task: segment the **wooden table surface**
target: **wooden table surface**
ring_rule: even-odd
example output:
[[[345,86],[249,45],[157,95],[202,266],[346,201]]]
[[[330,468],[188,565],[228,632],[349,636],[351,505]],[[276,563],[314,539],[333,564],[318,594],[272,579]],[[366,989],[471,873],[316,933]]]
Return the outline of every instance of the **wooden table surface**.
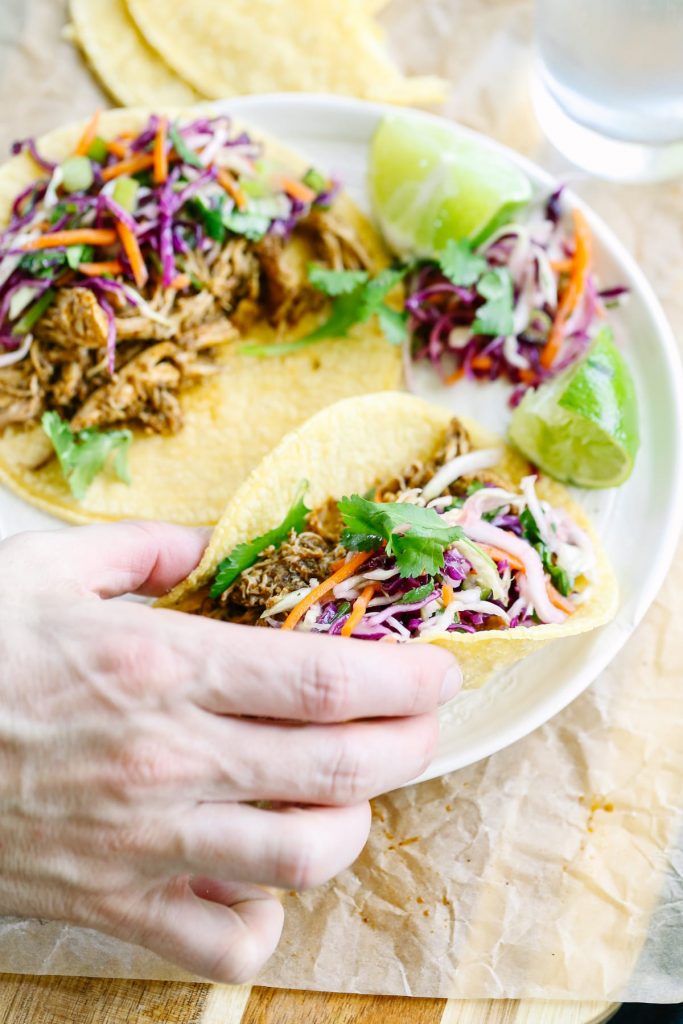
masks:
[[[0,976],[0,1021],[4,1024],[357,1024],[538,1024],[598,1024],[609,1019],[616,1011],[618,1004],[596,1002],[494,1001],[467,1001],[345,995],[235,986],[12,975]]]

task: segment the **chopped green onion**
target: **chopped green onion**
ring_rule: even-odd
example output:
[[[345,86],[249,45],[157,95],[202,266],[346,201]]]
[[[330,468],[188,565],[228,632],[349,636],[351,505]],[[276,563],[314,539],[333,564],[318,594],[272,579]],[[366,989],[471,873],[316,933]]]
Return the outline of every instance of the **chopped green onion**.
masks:
[[[202,170],[204,166],[196,153],[191,150],[183,138],[176,125],[172,124],[169,128],[169,137],[178,155],[184,163]]]
[[[34,303],[14,326],[13,331],[14,335],[24,335],[29,332],[51,304],[56,296],[56,291],[52,288],[48,288],[38,300]]]
[[[38,289],[32,286],[22,286],[13,294],[9,304],[8,317],[10,321],[16,320],[36,296]]]
[[[108,157],[108,149],[107,142],[101,137],[96,135],[87,151],[87,156],[92,160],[102,165]]]
[[[328,188],[329,182],[320,172],[313,167],[311,167],[306,172],[302,180],[304,184],[317,193],[323,192]]]
[[[117,180],[111,197],[125,210],[130,213],[134,213],[136,207],[139,184],[134,178],[127,176],[120,176]]]
[[[66,248],[66,261],[69,267],[74,270],[78,269],[81,263],[92,261],[94,256],[94,250],[92,246],[88,245],[74,245]]]
[[[62,185],[65,191],[70,192],[87,191],[93,183],[94,177],[91,161],[88,157],[81,155],[68,157],[61,165],[62,175]]]

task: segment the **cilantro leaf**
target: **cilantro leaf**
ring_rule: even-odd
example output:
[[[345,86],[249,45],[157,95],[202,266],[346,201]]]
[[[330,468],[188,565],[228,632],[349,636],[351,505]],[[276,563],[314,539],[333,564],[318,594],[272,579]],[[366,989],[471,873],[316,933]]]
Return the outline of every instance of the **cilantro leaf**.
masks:
[[[299,484],[293,504],[280,524],[271,530],[247,543],[238,544],[230,554],[219,563],[210,592],[211,598],[216,598],[229,588],[242,572],[255,563],[261,553],[271,545],[278,546],[287,539],[292,530],[299,534],[304,528],[309,509],[305,504],[303,498],[308,485],[306,480]]]
[[[464,239],[457,240],[449,239],[438,260],[441,271],[453,284],[460,286],[468,286],[474,284],[488,268],[487,260],[474,252],[471,241]]]
[[[310,262],[307,268],[309,281],[314,287],[330,297],[335,297],[352,293],[360,286],[366,284],[368,277],[367,271],[361,270],[339,270],[329,269]]]
[[[513,292],[512,281],[509,271],[505,268],[497,268],[484,274],[477,285],[477,291],[486,301],[477,311],[477,316],[472,326],[473,333],[497,336],[501,335],[506,336],[513,333]]]
[[[52,443],[73,496],[78,500],[82,499],[96,476],[100,473],[111,458],[113,471],[118,478],[129,485],[130,479],[127,462],[128,449],[132,440],[132,433],[128,430],[100,431],[92,427],[74,433],[69,424],[54,411],[44,412],[41,422],[43,429]]]
[[[400,344],[405,338],[407,318],[404,314],[390,308],[384,301],[385,297],[402,279],[410,267],[387,268],[374,278],[369,278],[367,272],[360,270],[332,270],[313,264],[309,264],[308,271],[310,283],[333,299],[331,312],[327,319],[311,332],[303,337],[292,341],[271,344],[248,343],[241,346],[239,351],[244,354],[263,357],[284,355],[326,339],[344,337],[355,324],[367,322],[373,315],[378,315],[381,326],[391,344]]]
[[[372,550],[385,541],[387,555],[394,555],[401,577],[426,575],[433,576],[444,564],[443,550],[464,534],[459,526],[445,526],[442,519],[434,510],[402,503],[379,503],[367,500],[359,495],[342,498],[338,505],[345,527],[340,541],[350,550]]]
[[[405,593],[398,602],[403,604],[420,602],[426,599],[433,592],[434,588],[433,583],[429,582],[425,584],[412,589]]]
[[[200,219],[209,237],[215,241],[222,242],[225,240],[226,232],[226,226],[223,219],[223,202],[219,203],[218,207],[214,208],[210,207],[199,198],[196,197],[189,200],[188,204],[193,211]]]
[[[563,596],[568,596],[573,588],[573,581],[567,571],[553,562],[551,553],[546,544],[543,543],[535,518],[527,507],[519,515],[520,522],[524,538],[528,540],[539,554],[545,571],[549,574],[552,583]]]
[[[380,326],[388,342],[394,345],[402,345],[405,341],[408,335],[408,313],[405,311],[398,311],[391,308],[384,304],[377,311],[377,315]]]
[[[266,214],[232,209],[222,215],[222,225],[235,234],[242,235],[252,241],[259,241],[266,235],[272,219]]]

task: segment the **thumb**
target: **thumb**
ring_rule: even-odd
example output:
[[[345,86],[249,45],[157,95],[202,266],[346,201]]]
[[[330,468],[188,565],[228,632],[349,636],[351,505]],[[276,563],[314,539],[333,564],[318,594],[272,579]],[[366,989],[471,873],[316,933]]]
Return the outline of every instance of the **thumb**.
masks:
[[[251,885],[206,879],[176,878],[143,898],[137,906],[134,922],[130,920],[119,936],[129,941],[134,941],[186,969],[216,982],[238,984],[251,980],[275,950],[281,935],[284,915],[280,901],[264,889]]]
[[[42,533],[29,533],[17,536],[3,543],[2,548],[11,559],[13,554],[23,579],[34,577],[42,586],[67,585],[71,584],[106,598],[129,593],[156,596],[164,593],[187,576],[198,563],[210,536],[210,530],[186,528],[158,522],[135,521],[72,528]]]

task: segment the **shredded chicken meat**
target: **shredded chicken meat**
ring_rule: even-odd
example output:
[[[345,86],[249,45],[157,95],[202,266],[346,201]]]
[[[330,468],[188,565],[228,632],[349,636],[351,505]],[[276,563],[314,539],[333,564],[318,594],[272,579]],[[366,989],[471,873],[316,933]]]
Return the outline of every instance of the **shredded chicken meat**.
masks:
[[[215,358],[218,347],[237,338],[259,318],[279,329],[294,325],[305,313],[322,308],[326,298],[307,282],[305,261],[290,260],[288,240],[269,234],[257,243],[238,236],[205,252],[191,251],[186,258],[186,270],[197,290],[186,293],[150,285],[142,295],[146,305],[134,306],[118,292],[106,292],[115,315],[116,344],[114,373],[110,374],[107,362],[108,318],[90,288],[62,285],[54,302],[35,325],[30,353],[22,360],[0,371],[0,427],[36,421],[45,410],[55,410],[76,429],[127,424],[162,433],[174,433],[183,426],[180,392],[221,369]],[[369,268],[372,261],[353,231],[330,211],[313,211],[296,226],[293,234],[307,239],[314,256],[334,268]]]

